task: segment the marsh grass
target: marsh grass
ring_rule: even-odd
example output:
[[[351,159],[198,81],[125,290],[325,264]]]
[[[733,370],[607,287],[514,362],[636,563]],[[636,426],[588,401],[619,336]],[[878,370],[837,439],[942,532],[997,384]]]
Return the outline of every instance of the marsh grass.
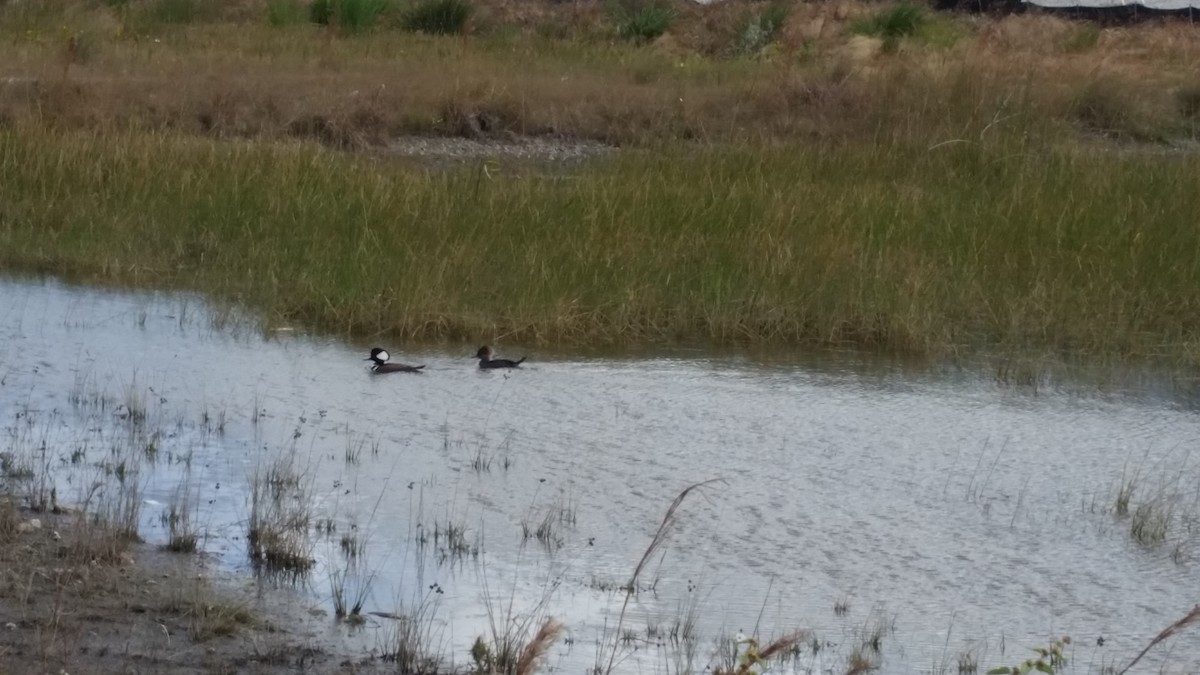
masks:
[[[190,466],[185,471],[173,494],[167,510],[161,515],[160,520],[168,529],[168,541],[165,546],[167,550],[179,553],[194,553],[197,549],[199,538],[199,529],[194,520],[196,501],[190,478]]]
[[[103,543],[114,539],[129,542],[140,541],[139,530],[141,517],[143,485],[141,455],[133,444],[122,447],[114,447],[110,456],[111,464],[103,468],[103,477],[93,482],[93,492],[84,501],[80,514],[90,512],[93,525],[98,534],[96,541]],[[90,538],[82,536],[81,541],[89,542]]]
[[[1144,467],[1145,459],[1135,467],[1125,466],[1117,482],[1116,493],[1111,510],[1113,517],[1121,519],[1128,518],[1128,532],[1131,539],[1140,546],[1152,549],[1164,544],[1172,544],[1171,557],[1176,563],[1183,563],[1188,559],[1192,542],[1194,525],[1200,518],[1200,503],[1192,479],[1195,469],[1185,455],[1179,465],[1169,468],[1163,459],[1156,460],[1155,466]]]
[[[119,479],[109,479],[95,482],[81,507],[71,518],[70,544],[66,556],[70,559],[86,563],[117,564],[126,562],[129,546],[140,541],[139,529],[142,499],[141,486],[137,479],[137,474],[133,473]]]
[[[720,481],[720,478],[688,485],[679,493],[668,507],[649,544],[635,566],[629,580],[624,589],[624,598],[612,635],[611,645],[608,649],[608,657],[605,662],[602,646],[598,644],[597,662],[595,666],[595,673],[606,675],[612,673],[621,644],[620,638],[629,605],[639,586],[639,580],[652,556],[664,545],[669,534],[675,525],[678,515],[678,510],[689,495],[694,492]]]
[[[329,580],[334,608],[335,617],[339,620],[344,620],[351,624],[362,624],[365,620],[361,613],[365,603],[370,596],[376,575],[373,571],[361,573],[354,559],[343,565],[333,564],[329,571]]]
[[[557,520],[552,512],[543,512],[542,518],[532,523],[525,520],[521,520],[522,535],[523,541],[534,539],[552,553],[562,547],[564,540],[557,530]]]
[[[395,602],[397,609],[392,616],[394,623],[384,633],[385,637],[380,648],[383,661],[394,664],[398,673],[421,673],[432,675],[443,672],[458,672],[444,667],[443,636],[437,618],[439,595],[431,590],[414,602],[404,603],[397,598]]]
[[[497,332],[530,342],[698,339],[842,345],[920,352],[986,345],[1050,345],[1087,352],[1197,360],[1200,344],[1192,314],[1200,266],[1159,264],[1160,256],[1200,246],[1195,229],[1186,226],[1200,209],[1200,194],[1189,188],[1200,170],[1198,157],[1128,156],[1000,142],[928,149],[900,143],[873,148],[759,147],[631,153],[589,170],[587,182],[503,175],[479,184],[473,172],[426,173],[303,147],[214,143],[168,135],[70,134],[24,129],[0,131],[0,179],[12,187],[10,227],[0,231],[0,260],[10,269],[46,269],[103,282],[176,284],[245,299],[278,318],[351,334],[390,333],[410,338],[461,338]]]
[[[711,671],[716,675],[756,675],[761,669],[768,670],[772,661],[783,661],[809,637],[807,631],[794,631],[774,639],[761,646],[757,638],[738,635],[737,637],[718,640],[717,653],[714,660],[718,663]]]
[[[177,590],[161,610],[182,615],[188,618],[188,627],[191,638],[199,643],[221,637],[226,637],[236,634],[239,629],[256,625],[258,621],[248,607],[240,603],[232,602],[218,596],[199,578]]]
[[[468,540],[466,522],[449,520],[442,522],[435,520],[432,535],[433,545],[440,551],[444,557],[454,560],[464,558],[468,556],[478,557],[480,549],[478,543],[473,543]]]
[[[469,653],[476,673],[501,673],[507,675],[531,675],[537,671],[550,648],[565,632],[565,627],[552,616],[542,621],[538,629],[529,636],[524,644],[504,642],[489,644],[481,637],[477,638]],[[498,649],[493,645],[499,645]]]
[[[247,521],[247,541],[250,560],[258,567],[269,573],[280,573],[293,576],[307,573],[314,564],[309,534],[313,520],[312,491],[312,477],[297,464],[298,458],[294,447],[277,454],[256,466],[250,481],[250,515]]]
[[[0,62],[13,64],[0,101],[0,183],[12,188],[0,211],[0,266],[14,273],[55,274],[91,282],[194,289],[265,312],[267,323],[307,324],[321,331],[438,340],[504,334],[526,342],[582,343],[668,341],[765,342],[944,353],[979,344],[1200,361],[1194,256],[1197,156],[1121,145],[1196,133],[1187,91],[1194,87],[1195,29],[1180,25],[1131,28],[1120,40],[1101,39],[1087,65],[1058,48],[1074,25],[1046,17],[952,23],[971,43],[951,57],[931,58],[922,43],[864,63],[840,54],[845,31],[813,39],[812,59],[718,59],[686,43],[709,22],[729,24],[721,52],[738,39],[754,49],[770,34],[784,53],[798,48],[793,16],[777,31],[782,4],[737,8],[720,21],[682,4],[662,50],[598,40],[557,41],[495,34],[472,41],[377,29],[343,40],[336,31],[244,21],[237,3],[214,3],[226,24],[182,23],[161,43],[95,30],[99,56],[54,82],[36,75],[62,68],[61,7],[21,1],[0,7]],[[386,152],[406,134],[476,134],[588,139],[625,148],[594,163],[560,172],[507,164],[497,173],[456,165],[439,172],[390,160]],[[604,24],[603,9],[554,2],[537,20]],[[909,36],[920,21],[899,6],[871,19],[870,32]],[[88,5],[70,30],[110,25],[114,16]],[[498,26],[529,8],[489,7]],[[383,157],[324,152],[316,147],[381,150]],[[654,5],[626,0],[626,11]]]
[[[698,624],[700,616],[700,602],[698,594],[693,593],[688,595],[687,600],[678,602],[674,614],[660,632],[666,634],[662,644],[668,651],[662,662],[667,673],[679,675],[695,672],[699,662],[698,657],[699,637]]]
[[[1155,546],[1162,543],[1166,540],[1170,526],[1175,516],[1175,501],[1172,496],[1160,493],[1151,499],[1138,504],[1134,509],[1130,523],[1130,535],[1138,543],[1144,546]]]
[[[1129,466],[1126,466],[1119,481],[1114,502],[1113,513],[1119,517],[1124,517],[1129,514],[1130,504],[1137,490],[1140,473],[1140,467],[1131,474],[1126,475]]]
[[[562,547],[565,541],[563,530],[576,524],[577,518],[576,508],[570,494],[561,491],[555,500],[540,509],[531,508],[529,514],[520,521],[523,542],[534,539],[549,552],[553,553]]]

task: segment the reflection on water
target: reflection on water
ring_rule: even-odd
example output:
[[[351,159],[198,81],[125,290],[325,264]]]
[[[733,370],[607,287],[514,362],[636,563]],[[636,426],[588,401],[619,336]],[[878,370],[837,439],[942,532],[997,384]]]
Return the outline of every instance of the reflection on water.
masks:
[[[0,281],[0,406],[9,456],[47,447],[62,501],[79,501],[121,446],[139,449],[143,537],[166,541],[162,513],[186,478],[205,537],[200,544],[233,568],[245,568],[250,478],[277,457],[292,456],[312,515],[307,545],[317,562],[304,589],[332,611],[331,583],[363,599],[364,611],[391,612],[420,605],[436,616],[437,640],[460,665],[476,635],[488,635],[506,616],[555,615],[569,628],[549,664],[568,673],[590,669],[604,645],[618,644],[617,672],[674,672],[671,643],[694,620],[698,669],[710,664],[717,637],[741,631],[771,637],[802,627],[812,636],[779,671],[842,672],[856,650],[879,662],[883,673],[956,672],[959,657],[971,653],[982,670],[1022,659],[1053,635],[1072,635],[1075,672],[1094,672],[1134,655],[1156,632],[1192,608],[1200,582],[1195,522],[1200,494],[1192,448],[1200,435],[1193,396],[1153,373],[1102,385],[1056,378],[1036,389],[999,385],[988,368],[934,368],[861,357],[751,358],[736,353],[689,350],[647,355],[574,355],[536,351],[518,372],[480,372],[471,356],[476,345],[389,348],[395,361],[427,364],[424,374],[368,375],[365,344],[352,345],[279,331],[266,338],[252,330],[214,327],[202,302],[189,297],[102,292],[51,283]],[[1133,504],[1158,503],[1171,514],[1165,543],[1147,548],[1130,538],[1131,518],[1111,513],[1121,481],[1137,475]],[[684,502],[667,542],[650,558],[617,636],[624,585],[676,495],[689,483],[721,478]],[[1157,672],[1163,661],[1185,671],[1200,662],[1200,639],[1184,633],[1138,672]],[[346,643],[365,652],[384,644],[392,620],[373,616]],[[527,353],[516,345],[501,345],[502,356]],[[883,655],[869,653],[878,633]]]

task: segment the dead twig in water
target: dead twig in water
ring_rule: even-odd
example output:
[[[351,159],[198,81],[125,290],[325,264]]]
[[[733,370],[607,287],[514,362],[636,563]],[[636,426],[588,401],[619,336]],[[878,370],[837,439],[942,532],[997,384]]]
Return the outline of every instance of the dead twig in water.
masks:
[[[1151,642],[1123,669],[1116,675],[1123,675],[1132,669],[1154,646],[1167,639],[1191,623],[1200,620],[1200,604],[1198,604],[1186,615],[1166,628],[1151,640]]]
[[[620,641],[621,630],[629,601],[636,591],[638,579],[645,566],[654,553],[663,543],[675,519],[675,513],[686,497],[693,491],[716,482],[724,482],[724,479],[717,478],[690,485],[681,491],[673,501],[667,510],[649,545],[636,566],[629,582],[625,589],[626,595],[618,618],[613,645],[609,660],[605,671],[605,675],[611,674]]]

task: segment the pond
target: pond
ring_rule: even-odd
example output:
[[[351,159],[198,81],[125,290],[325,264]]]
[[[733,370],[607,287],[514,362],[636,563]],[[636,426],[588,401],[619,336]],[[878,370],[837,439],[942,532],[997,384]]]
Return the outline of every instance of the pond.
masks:
[[[351,655],[379,653],[395,641],[396,615],[420,614],[426,641],[447,661],[463,666],[474,639],[534,627],[551,615],[566,626],[545,670],[580,674],[612,660],[615,672],[665,673],[712,668],[738,632],[768,640],[802,629],[806,636],[772,672],[844,673],[860,656],[883,673],[958,672],[960,663],[986,669],[1019,661],[1055,636],[1072,635],[1070,672],[1100,672],[1123,664],[1200,599],[1199,476],[1192,450],[1200,436],[1196,393],[1164,370],[1033,378],[1039,386],[1013,385],[985,361],[955,366],[849,354],[763,354],[685,349],[632,353],[550,351],[499,342],[500,356],[530,357],[518,371],[481,371],[472,357],[478,345],[351,344],[284,329],[265,330],[189,295],[108,291],[47,281],[0,280],[0,398],[6,459],[44,467],[59,502],[101,504],[96,485],[116,473],[137,487],[142,537],[165,544],[170,504],[189,503],[202,548],[226,568],[253,576],[246,541],[248,523],[263,513],[251,497],[271,470],[294,477],[282,505],[304,516],[294,543],[316,563],[305,575],[257,575],[270,593],[293,594],[329,611],[327,635]],[[1153,651],[1133,672],[1195,672],[1200,660],[1200,638],[1186,631]],[[371,346],[386,346],[395,361],[426,365],[421,374],[371,375],[365,358]],[[681,490],[714,479],[686,496],[642,569],[627,608],[624,588]],[[333,618],[335,591],[362,607],[367,622],[355,627]],[[1127,513],[1116,508],[1123,487],[1130,495]]]

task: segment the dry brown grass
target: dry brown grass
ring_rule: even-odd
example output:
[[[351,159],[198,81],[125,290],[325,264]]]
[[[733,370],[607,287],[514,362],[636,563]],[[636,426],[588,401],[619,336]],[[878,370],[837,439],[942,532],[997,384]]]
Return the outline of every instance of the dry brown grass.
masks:
[[[1023,15],[998,19],[938,18],[944,32],[960,38],[932,45],[915,38],[890,55],[877,53],[870,39],[850,38],[848,25],[867,6],[795,3],[779,33],[778,43],[756,59],[729,57],[747,21],[769,3],[729,2],[706,7],[683,2],[669,34],[642,48],[614,40],[602,4],[512,1],[481,6],[471,40],[417,36],[390,29],[344,38],[307,24],[273,29],[262,18],[261,3],[241,3],[216,15],[226,21],[173,26],[126,26],[117,10],[73,4],[0,45],[0,120],[32,118],[58,128],[128,127],[178,130],[220,137],[307,137],[341,148],[378,146],[407,133],[564,135],[626,144],[674,139],[714,139],[860,136],[994,111],[998,99],[1025,98],[1047,119],[1095,128],[1094,114],[1079,114],[1079,97],[1101,89],[1122,128],[1167,132],[1180,120],[1175,90],[1197,84],[1190,66],[1200,55],[1200,29],[1187,23],[1167,22],[1098,29],[1050,16]],[[1075,37],[1080,30],[1098,31],[1094,46]],[[964,90],[962,82],[983,83]]]
[[[0,545],[6,545],[14,539],[18,533],[18,528],[20,524],[20,517],[14,500],[10,498],[0,498]]]
[[[1118,671],[1118,675],[1123,675],[1128,672],[1151,650],[1157,645],[1173,636],[1191,624],[1200,621],[1200,605],[1195,605],[1188,613],[1175,622],[1165,628],[1158,634],[1122,669]]]
[[[539,665],[551,647],[558,639],[565,630],[564,626],[554,618],[547,618],[538,631],[530,640],[521,652],[516,664],[515,675],[531,675],[538,670]]]

